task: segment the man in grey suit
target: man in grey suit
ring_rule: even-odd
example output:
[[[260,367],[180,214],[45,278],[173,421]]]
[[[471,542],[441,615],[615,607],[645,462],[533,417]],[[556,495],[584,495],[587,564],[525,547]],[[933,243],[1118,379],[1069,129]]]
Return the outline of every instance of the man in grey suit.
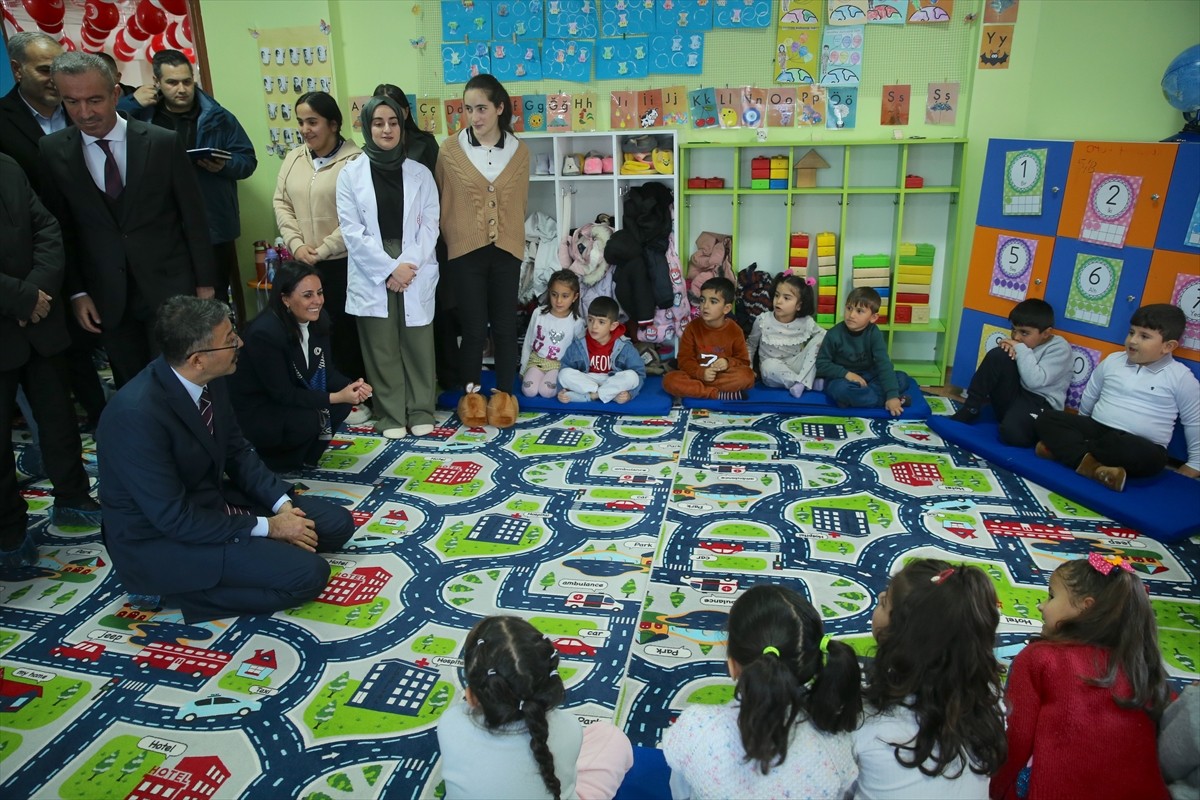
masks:
[[[65,287],[77,320],[85,330],[101,334],[118,388],[133,378],[156,354],[151,333],[156,309],[169,297],[183,293],[211,298],[218,277],[209,240],[204,205],[191,164],[178,137],[171,132],[117,115],[116,105],[122,94],[108,65],[95,55],[71,51],[55,58],[50,70],[66,111],[75,126],[41,138],[39,145],[42,199],[62,224],[68,264]]]

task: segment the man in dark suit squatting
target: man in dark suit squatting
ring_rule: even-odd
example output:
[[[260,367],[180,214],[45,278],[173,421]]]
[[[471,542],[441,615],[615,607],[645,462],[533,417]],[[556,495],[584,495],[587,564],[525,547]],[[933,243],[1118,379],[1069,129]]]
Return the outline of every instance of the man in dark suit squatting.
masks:
[[[229,307],[216,300],[182,295],[167,300],[157,314],[153,332],[161,355],[115,394],[101,420],[98,457],[106,542],[114,568],[126,588],[141,605],[166,595],[165,604],[180,607],[188,624],[247,613],[272,613],[315,599],[326,585],[330,566],[316,553],[337,551],[354,533],[349,511],[324,499],[291,494],[290,487],[264,466],[239,429],[223,376],[234,373],[241,343],[229,317]]]
[[[130,380],[155,354],[151,332],[155,311],[167,298],[182,293],[211,298],[218,277],[209,240],[203,200],[181,141],[174,133],[116,114],[120,90],[108,65],[95,55],[70,51],[55,58],[50,69],[65,109],[75,126],[41,138],[39,145],[42,199],[62,224],[68,262],[66,285],[76,319],[85,330],[101,334],[118,388]]]
[[[0,443],[0,532],[0,570],[32,565],[39,559],[36,545],[27,530],[27,506],[18,489],[11,438],[11,423],[18,386],[23,384],[41,431],[41,446],[55,500],[50,516],[56,525],[100,525],[100,506],[89,494],[90,484],[81,462],[81,443],[73,408],[65,387],[65,366],[60,354],[70,345],[60,288],[65,263],[58,223],[39,201],[16,161],[0,153],[0,343]]]

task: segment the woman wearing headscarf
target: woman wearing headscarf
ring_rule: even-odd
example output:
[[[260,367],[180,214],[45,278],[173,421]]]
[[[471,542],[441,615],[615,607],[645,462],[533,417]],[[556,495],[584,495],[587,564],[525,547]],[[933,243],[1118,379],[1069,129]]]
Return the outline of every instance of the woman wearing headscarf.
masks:
[[[434,374],[432,324],[438,268],[435,252],[440,214],[437,189],[429,169],[406,156],[403,109],[389,97],[373,97],[364,105],[361,116],[365,158],[349,163],[339,176],[337,186],[337,211],[349,257],[347,299],[347,311],[357,318],[367,376],[375,392],[373,401],[379,429],[388,438],[429,435],[434,427]]]

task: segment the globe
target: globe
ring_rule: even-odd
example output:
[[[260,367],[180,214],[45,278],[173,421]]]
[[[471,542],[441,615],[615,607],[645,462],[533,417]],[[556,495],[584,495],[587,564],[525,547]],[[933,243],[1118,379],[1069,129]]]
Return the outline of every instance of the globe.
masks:
[[[1200,110],[1200,45],[1194,45],[1181,53],[1172,61],[1165,71],[1161,83],[1163,94],[1171,106],[1187,114],[1193,115]]]

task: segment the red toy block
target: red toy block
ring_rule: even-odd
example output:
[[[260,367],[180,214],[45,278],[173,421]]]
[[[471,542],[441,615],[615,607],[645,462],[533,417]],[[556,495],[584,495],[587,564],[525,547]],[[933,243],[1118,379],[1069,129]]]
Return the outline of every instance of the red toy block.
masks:
[[[687,189],[702,189],[706,188],[707,180],[708,179],[698,177],[694,178],[689,178],[687,184]]]
[[[926,293],[897,293],[896,298],[896,303],[921,304],[929,304],[930,295]]]

